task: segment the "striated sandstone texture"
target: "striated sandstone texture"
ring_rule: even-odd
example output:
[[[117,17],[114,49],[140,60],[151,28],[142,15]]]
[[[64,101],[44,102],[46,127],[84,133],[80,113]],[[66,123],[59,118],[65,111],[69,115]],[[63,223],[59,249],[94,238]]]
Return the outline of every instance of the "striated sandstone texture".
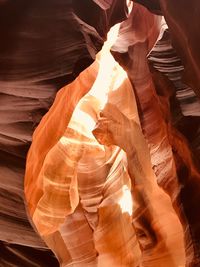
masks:
[[[0,179],[0,267],[23,266],[81,266],[117,267],[134,266],[163,267],[200,266],[200,212],[199,208],[200,176],[200,130],[199,71],[200,65],[198,44],[199,34],[199,1],[140,0],[136,1],[114,0],[58,0],[38,1],[0,1],[0,32],[1,36],[0,49]],[[109,33],[110,27],[120,22],[113,28]]]

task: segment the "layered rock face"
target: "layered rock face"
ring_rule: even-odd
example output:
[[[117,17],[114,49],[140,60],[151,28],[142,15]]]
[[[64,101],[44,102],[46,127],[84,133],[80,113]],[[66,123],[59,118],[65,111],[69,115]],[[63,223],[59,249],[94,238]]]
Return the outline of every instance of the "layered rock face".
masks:
[[[199,33],[196,27],[198,27],[199,23],[199,15],[200,3],[196,0],[191,2],[187,0],[179,1],[174,2],[173,0],[168,1],[164,0],[152,0],[148,1],[144,0],[136,0],[145,6],[150,10],[164,15],[170,30],[172,36],[173,44],[181,58],[184,65],[184,81],[190,86],[191,86],[197,95],[200,96],[199,91],[200,79],[199,81],[200,60],[200,56],[198,48],[197,40],[199,39]],[[189,23],[191,20],[193,23]]]
[[[98,120],[98,115],[103,103],[107,101],[124,114],[130,120],[139,121],[133,90],[128,78],[109,52],[110,47],[106,42],[103,50],[97,57],[96,61],[77,78],[74,82],[60,90],[56,100],[48,113],[43,118],[34,135],[33,142],[28,155],[25,182],[25,192],[28,206],[34,223],[48,245],[52,249],[63,266],[104,266],[108,265],[123,266],[178,266],[184,264],[183,235],[181,225],[173,209],[169,198],[157,185],[155,175],[151,167],[149,151],[141,130],[134,127],[133,132],[133,150],[135,149],[138,162],[133,155],[127,155],[117,146],[103,146],[99,144],[92,133]],[[47,133],[54,144],[47,154],[42,164],[42,160],[40,148],[45,151],[49,144]],[[119,119],[120,114],[113,109],[113,120]],[[74,105],[74,110],[68,124],[67,120]],[[58,132],[57,120],[63,128]],[[101,129],[104,140],[106,133],[106,129]],[[79,93],[72,89],[80,87]],[[56,141],[59,132],[60,140]],[[127,172],[127,164],[131,171]],[[143,8],[140,14],[144,16]],[[75,241],[80,238],[79,244]],[[111,240],[115,234],[115,240]],[[122,122],[122,127],[126,126]],[[80,230],[84,228],[84,233]],[[57,130],[52,131],[53,127]],[[133,201],[131,198],[132,190]],[[81,96],[81,100],[77,103]]]
[[[0,1],[0,32],[1,36],[0,49],[1,62],[0,66],[1,94],[0,100],[1,104],[0,117],[0,171],[1,175],[0,182],[1,199],[0,234],[2,242],[2,250],[0,262],[4,266],[16,264],[20,266],[30,266],[34,254],[37,259],[32,265],[49,266],[54,260],[43,250],[46,246],[32,228],[28,220],[24,203],[24,178],[26,155],[32,140],[33,132],[42,117],[48,110],[54,100],[56,92],[64,85],[71,81],[94,60],[96,52],[101,49],[109,28],[116,23],[126,18],[127,8],[124,1],[111,1],[105,11],[92,1],[84,1],[84,9],[79,5],[81,1],[33,1],[29,2],[21,0],[17,1]],[[9,250],[12,256],[8,256],[2,252]],[[23,249],[22,258],[27,258],[22,265],[21,254]],[[30,248],[22,249],[24,245]],[[42,249],[30,249],[33,247]],[[9,244],[16,244],[15,247]]]
[[[1,30],[2,41],[0,45],[1,63],[1,113],[0,117],[1,127],[0,151],[1,163],[0,191],[1,195],[1,221],[0,237],[2,241],[0,249],[2,255],[0,261],[1,266],[57,266],[59,261],[62,266],[180,266],[199,266],[199,153],[199,125],[200,103],[198,99],[199,78],[199,65],[197,44],[198,32],[187,23],[189,15],[193,17],[196,25],[198,20],[197,11],[199,4],[195,1],[188,6],[187,1],[138,1],[133,4],[132,12],[128,16],[129,1],[52,1],[33,3],[1,1]],[[137,126],[132,124],[127,139],[133,153],[129,153],[121,143],[113,143],[114,133],[110,133],[109,126],[112,125],[118,135],[122,136],[124,130],[118,129],[122,122],[112,124],[115,119],[124,118],[121,113],[127,118],[137,122]],[[109,46],[96,56],[106,38],[111,26],[124,20],[121,24],[117,40],[111,49],[112,58]],[[112,118],[106,118],[111,113],[104,114],[102,123],[98,114],[103,107],[102,101],[112,103],[118,110],[111,110]],[[27,160],[25,182],[25,203],[24,205],[23,183],[26,155],[32,141]],[[162,27],[163,23],[158,14],[164,14],[169,29]],[[97,122],[97,134],[96,139],[92,132]],[[108,87],[111,93],[105,97]],[[98,129],[100,129],[100,138],[98,141]],[[42,118],[49,108],[49,112]]]
[[[174,84],[161,74],[170,62],[163,61],[155,58],[156,50],[159,46],[159,42],[149,56],[151,64],[151,72],[145,59],[147,57],[154,34],[153,27],[156,31],[156,24],[154,20],[146,15],[148,21],[143,27],[147,37],[137,34],[139,45],[129,32],[131,25],[135,25],[139,11],[135,17],[133,11],[133,17],[122,24],[121,33],[121,37],[112,49],[115,56],[127,70],[135,91],[141,111],[141,120],[145,136],[148,141],[151,154],[151,159],[158,183],[171,198],[174,207],[178,214],[184,228],[187,266],[198,266],[199,262],[199,239],[198,235],[199,229],[198,208],[195,204],[198,193],[199,183],[199,161],[193,158],[195,154],[191,153],[190,148],[184,136],[177,130],[180,118],[177,120],[174,108],[170,107],[173,102],[174,95],[179,84],[179,94],[177,94],[177,100],[182,101],[179,97],[181,91],[185,92],[186,98],[191,97],[186,92],[192,89],[185,87],[180,81],[178,72],[174,80]],[[192,91],[194,105],[193,115],[197,116],[200,109],[200,102]],[[188,198],[191,193],[191,188],[195,185],[196,190],[192,189],[193,193],[193,197],[190,204]],[[182,117],[187,110],[187,101],[182,107]],[[119,44],[124,40],[127,40],[127,50]],[[192,213],[187,209],[190,205],[194,208]],[[177,72],[177,67],[182,68],[182,65],[178,66],[174,64],[174,68]],[[166,43],[165,48],[171,44],[165,41]],[[165,34],[162,39],[165,40]],[[156,66],[159,71],[161,72],[156,71]],[[142,55],[144,57],[141,62]],[[189,240],[193,240],[190,244]],[[173,82],[172,73],[171,78]],[[157,62],[161,63],[160,66]]]

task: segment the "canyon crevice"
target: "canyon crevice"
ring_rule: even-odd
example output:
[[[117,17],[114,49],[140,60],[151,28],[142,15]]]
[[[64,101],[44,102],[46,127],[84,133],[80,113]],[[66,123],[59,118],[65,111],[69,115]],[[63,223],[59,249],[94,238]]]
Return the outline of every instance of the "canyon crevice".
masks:
[[[198,1],[178,1],[154,0],[150,1],[100,0],[69,1],[57,0],[27,2],[23,0],[11,1],[0,1],[0,33],[2,38],[0,45],[0,190],[0,266],[5,267],[17,266],[24,267],[28,266],[53,267],[59,266],[101,267],[110,266],[123,267],[127,266],[162,267],[200,267],[200,214],[199,210],[200,174],[200,58],[198,46],[199,34],[198,30],[200,5]],[[110,34],[118,25],[119,31],[115,33],[116,41]],[[124,134],[126,138],[116,138],[115,134],[120,136]],[[125,130],[129,131],[128,138]]]

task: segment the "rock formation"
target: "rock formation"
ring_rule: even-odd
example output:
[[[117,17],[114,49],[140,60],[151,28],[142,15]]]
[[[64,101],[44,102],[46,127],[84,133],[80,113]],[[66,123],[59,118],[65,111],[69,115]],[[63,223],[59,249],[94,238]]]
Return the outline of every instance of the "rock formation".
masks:
[[[139,0],[134,2],[130,15],[131,1],[113,0],[36,1],[28,3],[22,0],[0,2],[1,23],[0,30],[2,40],[0,44],[1,73],[0,150],[0,194],[1,206],[0,229],[1,247],[0,266],[59,266],[54,254],[60,262],[67,266],[73,262],[74,266],[143,266],[160,267],[199,266],[200,236],[199,219],[200,132],[199,72],[198,27],[198,1],[193,1]],[[135,143],[130,141],[129,145],[135,153],[142,168],[138,171],[135,156],[112,145],[114,135],[109,128],[112,124],[118,134],[122,135],[120,125],[99,117],[99,109],[103,108],[102,103],[113,99],[101,94],[108,87],[123,99],[122,106],[117,106],[130,120],[134,119],[139,126],[131,126],[132,132],[123,140],[134,139]],[[107,53],[99,52],[111,27],[121,21],[117,40],[111,48],[112,57],[107,46]],[[95,123],[100,132],[99,144],[92,133]],[[73,177],[78,168],[77,179],[66,180],[63,173]],[[117,119],[123,118],[118,111],[112,110]],[[75,112],[81,107],[83,118]],[[100,169],[97,174],[92,171],[97,165]],[[102,63],[107,54],[111,60],[107,65],[107,59]],[[24,174],[25,176],[25,199],[23,191]],[[81,151],[85,156],[77,155],[77,151]],[[131,106],[131,113],[124,111]],[[164,15],[166,22],[158,15]]]

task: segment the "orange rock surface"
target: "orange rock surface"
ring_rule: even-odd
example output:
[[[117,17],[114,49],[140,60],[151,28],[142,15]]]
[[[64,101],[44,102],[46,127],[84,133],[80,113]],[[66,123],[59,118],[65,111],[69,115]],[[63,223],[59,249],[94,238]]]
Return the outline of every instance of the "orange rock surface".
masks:
[[[140,123],[133,88],[125,72],[112,57],[110,53],[110,44],[111,35],[94,63],[87,69],[73,82],[60,90],[52,107],[42,120],[34,134],[32,145],[28,155],[25,182],[25,193],[31,217],[39,233],[58,258],[61,266],[112,266],[121,267],[125,266],[172,267],[184,266],[185,261],[183,235],[183,230],[169,198],[165,192],[159,188],[151,163],[150,152],[140,127]],[[116,120],[124,129],[122,118],[130,122],[132,126],[129,136],[130,141],[122,141],[124,150],[114,144],[107,145],[99,144],[93,133],[100,118],[100,112],[107,102],[110,106],[111,123]],[[153,45],[158,35],[159,19],[157,23],[149,23],[151,35],[146,35],[146,28],[143,36],[136,37],[136,44],[142,38],[150,38],[149,47]],[[109,133],[105,131],[101,137],[105,143]],[[132,146],[133,154],[124,152],[128,146]],[[140,20],[144,11],[138,7]],[[148,15],[150,21],[154,21],[154,15]],[[121,135],[116,127],[114,134]]]

